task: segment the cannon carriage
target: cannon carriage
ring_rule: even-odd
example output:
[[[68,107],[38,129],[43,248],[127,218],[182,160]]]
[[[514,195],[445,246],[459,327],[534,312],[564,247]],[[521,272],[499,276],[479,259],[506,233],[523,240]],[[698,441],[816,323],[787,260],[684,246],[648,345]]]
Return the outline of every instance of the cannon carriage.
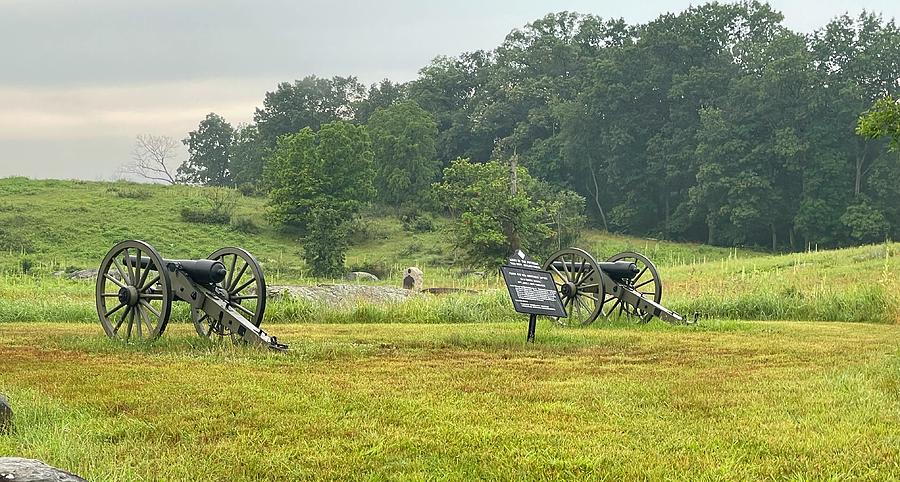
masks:
[[[96,283],[96,307],[101,324],[109,337],[127,339],[156,339],[163,334],[170,319],[172,306],[176,300],[189,303],[194,327],[199,335],[217,341],[228,341],[262,346],[277,350],[286,350],[286,346],[260,328],[266,306],[266,286],[263,272],[257,260],[248,252],[240,248],[226,247],[213,252],[206,260],[172,260],[162,258],[154,248],[143,241],[129,240],[116,244],[101,261]]]
[[[556,319],[557,323],[565,325],[589,325],[602,315],[605,319],[627,318],[644,324],[654,317],[670,323],[680,323],[685,321],[683,316],[661,305],[663,284],[656,266],[646,256],[633,252],[621,252],[600,263],[590,254],[580,248],[565,248],[551,255],[543,265],[543,269],[551,273],[569,317]]]

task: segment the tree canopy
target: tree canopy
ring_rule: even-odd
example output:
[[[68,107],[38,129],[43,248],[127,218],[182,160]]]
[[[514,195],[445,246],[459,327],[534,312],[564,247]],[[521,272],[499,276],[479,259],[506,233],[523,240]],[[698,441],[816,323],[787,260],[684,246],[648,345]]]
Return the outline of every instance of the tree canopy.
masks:
[[[241,182],[253,182],[281,137],[338,120],[368,127],[376,162],[378,203],[401,205],[407,196],[428,195],[430,181],[440,179],[442,169],[461,157],[476,164],[515,159],[548,190],[571,190],[585,199],[589,222],[603,230],[716,244],[765,246],[777,250],[799,250],[811,244],[835,246],[900,236],[900,168],[891,120],[897,104],[890,101],[900,95],[900,28],[875,13],[839,16],[808,35],[793,32],[783,24],[783,15],[766,3],[747,1],[736,3],[706,3],[634,26],[623,20],[568,12],[553,13],[512,31],[497,48],[435,58],[409,83],[385,80],[366,89],[353,77],[307,77],[269,91],[254,118],[256,130],[241,131],[232,159],[242,158]]]

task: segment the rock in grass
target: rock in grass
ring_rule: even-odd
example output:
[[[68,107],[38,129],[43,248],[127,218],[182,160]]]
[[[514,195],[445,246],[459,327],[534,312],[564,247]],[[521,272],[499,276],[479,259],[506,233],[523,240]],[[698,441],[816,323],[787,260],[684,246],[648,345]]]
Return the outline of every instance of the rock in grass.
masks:
[[[67,275],[68,279],[77,280],[82,280],[93,279],[97,277],[99,269],[94,268],[92,269],[87,269],[75,271]]]
[[[13,421],[13,413],[7,397],[0,393],[0,434],[11,432]]]
[[[57,469],[37,460],[14,457],[0,457],[0,481],[31,482],[86,482],[85,479],[63,470]]]
[[[359,271],[351,272],[345,276],[346,279],[352,281],[379,281],[378,277],[373,274],[365,272]]]

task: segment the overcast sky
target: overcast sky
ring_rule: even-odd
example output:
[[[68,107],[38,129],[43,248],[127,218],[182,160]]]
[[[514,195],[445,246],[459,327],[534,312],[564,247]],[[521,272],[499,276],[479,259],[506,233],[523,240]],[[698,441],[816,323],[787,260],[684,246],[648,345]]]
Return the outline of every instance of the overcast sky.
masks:
[[[553,11],[569,10],[641,24],[666,12],[680,12],[692,3],[686,0],[599,1],[461,0],[442,2],[419,0],[242,1],[230,0],[181,1],[161,0],[0,0],[0,177],[19,175],[41,178],[110,179],[129,158],[135,135],[147,133],[182,139],[208,112],[215,111],[234,124],[250,121],[264,94],[279,82],[310,76],[354,75],[367,84],[386,78],[397,81],[411,80],[433,57],[498,46],[509,31]],[[900,16],[900,0],[788,0],[771,2],[785,14],[785,25],[797,31],[810,32],[843,12],[855,14],[865,8],[890,18]]]

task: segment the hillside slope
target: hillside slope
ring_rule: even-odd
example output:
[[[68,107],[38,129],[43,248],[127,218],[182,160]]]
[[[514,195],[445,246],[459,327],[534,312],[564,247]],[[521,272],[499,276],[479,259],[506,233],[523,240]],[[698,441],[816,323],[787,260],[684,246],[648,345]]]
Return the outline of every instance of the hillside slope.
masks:
[[[72,268],[95,267],[112,245],[124,239],[142,239],[154,245],[163,256],[175,258],[199,258],[224,245],[242,246],[257,256],[274,278],[300,278],[304,272],[300,257],[302,246],[294,237],[279,232],[266,221],[265,198],[238,197],[233,217],[256,225],[252,232],[245,232],[234,225],[199,224],[183,221],[181,210],[206,204],[210,189],[201,187],[152,185],[121,182],[93,182],[0,178],[0,270],[8,273],[19,272],[22,257],[32,260],[37,274]],[[438,218],[433,231],[418,233],[407,232],[395,217],[366,213],[355,225],[353,243],[347,257],[348,268],[374,268],[392,275],[409,265],[447,268],[457,265],[454,251],[445,232],[447,220]],[[622,250],[641,250],[662,266],[758,255],[754,252],[692,244],[683,244],[603,234],[588,231],[579,244],[603,259]]]

